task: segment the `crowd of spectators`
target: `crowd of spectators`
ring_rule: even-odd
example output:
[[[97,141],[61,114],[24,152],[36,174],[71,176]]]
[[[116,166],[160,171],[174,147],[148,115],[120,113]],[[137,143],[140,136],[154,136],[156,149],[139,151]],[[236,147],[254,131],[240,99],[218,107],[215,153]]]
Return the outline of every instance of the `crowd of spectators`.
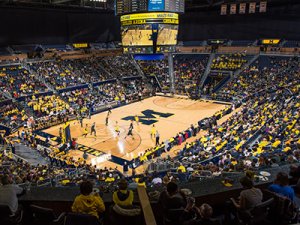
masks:
[[[24,102],[27,106],[33,112],[34,120],[31,116],[27,122],[29,128],[38,129],[52,125],[55,123],[61,123],[67,118],[71,117],[75,115],[75,110],[58,95],[52,94],[54,95],[41,95],[37,97],[34,95],[25,99]]]
[[[15,128],[17,128],[21,126],[26,120],[28,118],[24,110],[20,108],[20,106],[16,103],[15,103],[10,100],[5,100],[7,101],[2,101],[0,104],[1,105],[0,110],[0,123],[8,127]]]
[[[279,82],[281,87],[290,82],[291,76],[289,76],[289,73],[296,73],[298,68],[298,62],[297,58],[287,57],[278,57],[260,56],[256,61],[243,71],[242,71],[240,75],[234,78],[218,93],[217,92],[217,97],[221,98],[225,100],[231,101],[235,98],[245,98],[253,94],[261,91],[265,89],[274,85],[274,82]],[[255,82],[252,81],[255,80]]]
[[[117,78],[126,77],[139,76],[139,73],[137,69],[129,55],[119,55],[115,56],[108,56],[101,58],[102,64],[104,68],[112,77]]]
[[[198,86],[201,79],[204,74],[206,67],[208,61],[209,55],[176,55],[173,60],[174,60],[174,66],[175,86],[176,92],[179,94],[186,94],[186,92],[190,93],[195,92]]]
[[[156,60],[138,61],[138,63],[139,65],[146,76],[151,77],[156,76],[160,85],[162,89],[161,91],[166,91],[166,92],[170,90],[170,83],[169,72],[168,61],[166,58],[162,60]],[[157,89],[156,80],[153,78],[152,81],[154,87],[155,85]]]
[[[261,74],[257,74],[249,78],[243,74],[237,78],[239,80],[247,77],[241,82],[234,81],[225,88],[230,91],[233,91],[234,97],[240,97],[243,102],[241,108],[222,124],[213,123],[206,127],[207,133],[202,137],[194,142],[186,144],[183,149],[179,152],[179,159],[202,170],[207,170],[213,173],[221,171],[244,171],[248,169],[254,169],[266,167],[275,167],[284,163],[292,163],[299,162],[299,146],[300,142],[299,129],[299,109],[300,101],[298,80],[300,75],[299,71],[300,65],[296,59],[288,58],[277,67],[281,69],[279,74],[277,70],[271,69]]]
[[[246,53],[233,53],[235,54],[223,55],[216,55],[218,56],[214,59],[213,60],[211,66],[211,70],[225,70],[234,71],[241,68],[243,65],[243,64],[247,63],[247,58]]]
[[[127,191],[127,186],[133,188],[139,186],[157,186],[166,187],[159,200],[163,208],[164,216],[170,208],[184,207],[187,212],[196,211],[197,219],[193,218],[193,222],[210,220],[212,215],[212,208],[207,204],[194,208],[193,199],[189,199],[180,192],[176,183],[196,180],[203,176],[216,176],[224,172],[238,172],[255,171],[262,168],[271,167],[277,167],[285,163],[300,163],[300,128],[299,124],[300,108],[299,82],[300,78],[300,62],[294,58],[283,59],[274,57],[266,68],[259,69],[259,59],[226,86],[222,93],[227,95],[234,104],[208,118],[200,121],[198,125],[192,125],[185,131],[147,151],[134,160],[137,165],[149,160],[154,156],[159,158],[163,151],[168,152],[173,144],[184,145],[176,159],[158,159],[166,164],[171,162],[177,167],[175,171],[169,172],[162,175],[155,172],[135,175],[127,181],[122,180],[123,175],[116,169],[107,168],[99,169],[87,163],[84,155],[76,159],[69,155],[67,151],[75,147],[62,144],[49,150],[42,148],[41,153],[50,164],[33,166],[23,161],[17,160],[10,153],[2,152],[0,156],[1,174],[9,175],[14,182],[19,184],[30,183],[34,185],[69,186],[88,185],[82,188],[81,195],[75,201],[72,208],[73,212],[81,212],[80,201],[86,200],[99,201],[90,197],[91,185],[84,180],[92,180],[105,191],[114,192],[113,201],[120,206],[132,204],[132,192]],[[63,121],[65,117],[76,114],[76,110],[84,112],[90,108],[115,102],[130,101],[130,96],[145,92],[146,86],[143,80],[118,80],[114,82],[101,84],[90,89],[86,88],[76,89],[60,93],[63,99],[56,95],[34,96],[28,97],[24,100],[37,119],[36,123],[45,123],[56,119]],[[178,77],[178,82],[189,81],[196,82],[204,71],[205,60],[186,60],[180,57],[175,59],[175,72]],[[72,76],[75,67],[64,61],[62,67],[58,63],[46,62],[38,72],[53,76],[55,87],[66,87],[78,84],[74,76],[69,83],[65,78],[56,83],[56,75],[63,71]],[[24,122],[27,118],[24,110],[20,110],[18,104],[11,102],[2,106],[0,112],[3,124],[13,126]],[[134,65],[127,63],[132,59],[128,58],[125,64],[117,56],[117,60],[108,58],[104,59],[104,70],[113,73],[113,66],[123,68],[115,71],[122,77],[137,75]],[[259,189],[254,189],[252,181],[248,177],[241,180],[242,185],[246,190],[240,194],[241,202],[232,201],[236,208],[250,208],[254,207],[246,204],[247,190],[255,191],[256,199],[255,206],[263,201]],[[291,190],[287,191],[286,174],[278,174],[275,184],[268,188],[273,192],[281,194],[293,201],[295,196]],[[242,57],[238,55],[239,60],[231,60],[225,57],[225,61],[218,62],[218,69],[232,70],[239,69],[238,63],[244,63]],[[34,147],[37,146],[35,134],[29,133],[20,136],[21,141]],[[189,138],[198,134],[200,130],[204,130],[204,135],[192,143],[183,143]],[[152,71],[151,62],[140,62],[144,71]],[[218,125],[218,118],[235,111],[224,123]],[[90,83],[97,75],[92,75],[87,78]],[[98,212],[102,212],[106,209],[102,207]],[[128,66],[132,69],[124,72]],[[127,196],[125,204],[123,196]],[[183,221],[178,220],[179,224]]]
[[[47,87],[35,77],[35,75],[30,73],[27,69],[20,65],[14,65],[12,66],[6,66],[0,67],[0,87],[2,91],[10,93],[11,97],[17,98],[23,96],[39,93],[47,91]]]
[[[45,81],[51,85],[56,89],[61,89],[86,83],[81,73],[77,73],[74,71],[72,63],[68,60],[59,60],[55,61],[46,61],[34,63],[30,65],[30,68],[45,79]]]
[[[84,76],[84,80],[88,83],[92,83],[112,79],[103,68],[103,63],[101,58],[95,57],[90,57],[92,58],[68,60],[72,66],[74,73],[79,74]]]

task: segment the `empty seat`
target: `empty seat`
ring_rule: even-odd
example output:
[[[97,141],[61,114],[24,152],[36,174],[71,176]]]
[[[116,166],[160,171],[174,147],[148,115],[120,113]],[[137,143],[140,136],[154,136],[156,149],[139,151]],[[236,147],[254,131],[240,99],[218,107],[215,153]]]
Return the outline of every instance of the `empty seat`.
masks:
[[[65,213],[62,213],[58,216],[57,217],[53,210],[53,209],[46,208],[34,205],[30,205],[30,209],[32,214],[33,222],[34,224],[41,225],[39,224],[47,225],[62,224]]]
[[[0,224],[7,225],[14,225],[21,224],[23,215],[23,211],[22,210],[15,215],[11,212],[10,208],[6,205],[0,205]]]
[[[64,225],[98,225],[102,224],[101,220],[100,220],[96,217],[88,214],[70,213],[69,213],[65,216]]]

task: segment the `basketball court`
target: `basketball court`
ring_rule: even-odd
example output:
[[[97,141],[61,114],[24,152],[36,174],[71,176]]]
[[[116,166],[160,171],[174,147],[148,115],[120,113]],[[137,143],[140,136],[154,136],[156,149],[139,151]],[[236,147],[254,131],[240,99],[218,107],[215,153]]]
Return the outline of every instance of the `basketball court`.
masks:
[[[113,109],[108,121],[108,126],[105,125],[106,119],[108,112],[102,112],[91,117],[91,119],[83,119],[83,128],[78,121],[72,121],[70,127],[71,133],[71,137],[77,139],[77,143],[80,144],[80,151],[69,151],[75,157],[82,157],[82,151],[90,149],[91,155],[89,157],[93,164],[105,166],[112,164],[106,160],[96,161],[97,157],[100,157],[102,153],[114,156],[127,160],[131,160],[147,149],[155,146],[155,138],[151,138],[151,133],[153,125],[160,135],[160,142],[175,136],[180,132],[186,130],[192,124],[197,124],[198,121],[206,117],[212,116],[216,112],[225,108],[225,105],[203,101],[169,97],[155,96],[141,101],[117,108]],[[59,136],[59,127],[62,125],[58,125],[42,131],[55,136]],[[133,136],[127,136],[129,125],[133,119]],[[96,122],[96,136],[90,134],[92,122]],[[116,121],[120,129],[120,136],[115,131]],[[88,127],[88,133],[86,137],[83,136],[86,123]],[[134,119],[136,114],[139,118],[139,124]]]

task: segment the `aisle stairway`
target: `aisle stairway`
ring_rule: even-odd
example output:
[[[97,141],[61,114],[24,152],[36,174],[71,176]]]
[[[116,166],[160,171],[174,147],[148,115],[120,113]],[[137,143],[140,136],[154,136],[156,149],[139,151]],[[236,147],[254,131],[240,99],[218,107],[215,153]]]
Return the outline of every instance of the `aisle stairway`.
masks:
[[[201,89],[203,86],[209,74],[211,69],[211,65],[213,61],[213,60],[215,57],[215,53],[211,53],[207,64],[206,67],[206,69],[201,79],[199,87]]]

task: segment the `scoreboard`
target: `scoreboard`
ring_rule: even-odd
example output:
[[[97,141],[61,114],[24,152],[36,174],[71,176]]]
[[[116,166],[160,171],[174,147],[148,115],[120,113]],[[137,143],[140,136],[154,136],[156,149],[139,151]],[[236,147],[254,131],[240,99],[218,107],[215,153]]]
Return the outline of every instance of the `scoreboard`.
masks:
[[[184,13],[185,5],[185,0],[115,0],[115,15],[120,16],[121,28],[121,35],[123,51],[124,53],[135,54],[145,54],[175,52],[176,49],[179,25],[179,13]]]
[[[121,15],[133,13],[144,12],[170,12],[183,13],[184,11],[185,3],[184,5],[184,0],[115,0],[115,14],[117,15]]]
[[[129,13],[133,13],[138,12],[147,11],[147,6],[148,0],[116,0],[115,3],[115,9],[116,15],[120,15]]]
[[[163,12],[153,12],[149,13],[143,13],[123,15],[120,19],[121,23],[121,35],[123,50],[124,53],[148,53],[171,52],[175,51],[175,47],[177,43],[179,16],[177,13]]]

